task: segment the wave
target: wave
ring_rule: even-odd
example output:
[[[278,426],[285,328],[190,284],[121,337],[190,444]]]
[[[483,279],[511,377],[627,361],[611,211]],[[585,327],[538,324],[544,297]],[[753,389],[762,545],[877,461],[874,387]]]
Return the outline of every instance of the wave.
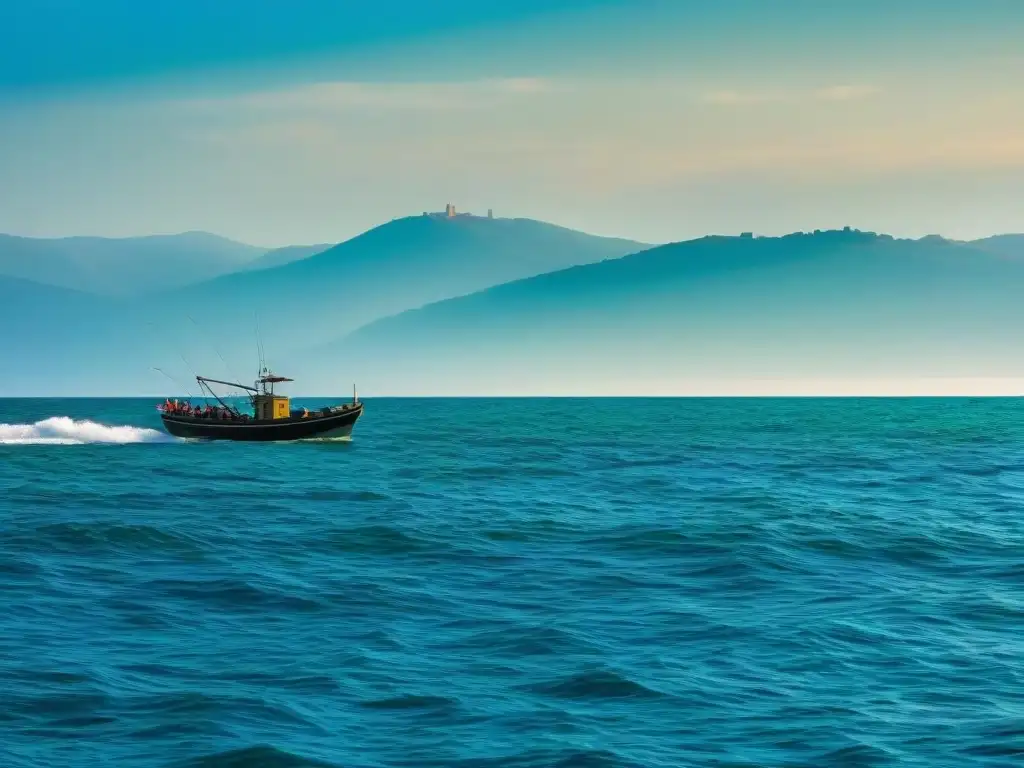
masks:
[[[536,693],[564,699],[657,699],[666,697],[666,694],[648,687],[630,678],[610,670],[600,669],[580,673],[542,683],[527,686],[523,689]]]
[[[243,768],[260,765],[264,768],[331,768],[334,764],[302,757],[288,751],[265,745],[236,749],[204,756],[187,763],[190,768]]]
[[[56,416],[30,424],[10,424],[0,423],[0,444],[17,445],[75,445],[101,443],[116,444],[174,442],[176,438],[156,430],[126,425],[110,426],[87,420],[75,420],[66,416]]]

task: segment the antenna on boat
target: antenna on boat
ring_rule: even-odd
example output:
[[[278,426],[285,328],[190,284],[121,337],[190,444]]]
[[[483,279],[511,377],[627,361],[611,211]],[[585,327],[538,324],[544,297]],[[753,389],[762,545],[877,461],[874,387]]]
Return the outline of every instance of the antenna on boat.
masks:
[[[254,311],[256,327],[256,334],[258,357],[258,378],[263,375],[265,368],[265,364],[264,351],[261,338],[258,311]]]
[[[358,401],[355,382],[354,384],[353,382],[353,404],[359,403],[358,402]]]

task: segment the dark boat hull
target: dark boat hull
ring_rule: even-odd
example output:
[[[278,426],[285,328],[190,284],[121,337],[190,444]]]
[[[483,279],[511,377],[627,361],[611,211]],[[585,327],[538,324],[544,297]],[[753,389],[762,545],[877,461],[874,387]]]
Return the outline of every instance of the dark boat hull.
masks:
[[[292,418],[270,421],[257,421],[239,422],[192,418],[187,416],[172,414],[161,414],[164,426],[168,433],[178,438],[267,442],[318,439],[335,439],[349,436],[355,423],[364,410],[360,403],[326,415],[317,414],[306,418]]]

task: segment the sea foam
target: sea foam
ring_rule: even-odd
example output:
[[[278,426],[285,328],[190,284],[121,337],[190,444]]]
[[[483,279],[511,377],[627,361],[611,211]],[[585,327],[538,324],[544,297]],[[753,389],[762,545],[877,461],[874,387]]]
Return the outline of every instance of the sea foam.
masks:
[[[167,442],[174,441],[173,437],[156,430],[125,425],[109,426],[87,420],[75,420],[66,416],[56,416],[30,424],[0,424],[0,444],[18,444],[27,445],[36,444],[75,445],[99,443],[118,444]]]

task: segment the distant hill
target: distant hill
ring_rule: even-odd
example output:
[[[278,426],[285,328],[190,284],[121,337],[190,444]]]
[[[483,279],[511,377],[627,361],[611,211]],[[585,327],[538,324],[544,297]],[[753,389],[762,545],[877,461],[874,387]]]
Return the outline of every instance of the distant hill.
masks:
[[[648,246],[632,241],[600,237],[533,220],[416,216],[392,221],[317,254],[276,267],[235,273],[147,298],[139,313],[162,328],[189,327],[184,318],[192,318],[205,335],[222,341],[237,364],[252,360],[257,318],[268,357],[279,360],[295,350],[326,342],[377,318],[429,303],[569,266],[616,258]]]
[[[111,300],[81,292],[0,275],[0,358],[3,362],[3,371],[0,377],[0,396],[52,393],[74,393],[102,381],[110,382],[116,376],[110,363],[118,361],[116,351],[121,337],[120,306]]]
[[[266,255],[266,249],[236,242],[204,232],[189,232],[183,234],[122,238],[78,237],[42,239],[0,235],[0,275],[25,279],[39,283],[110,296],[125,296],[181,286],[205,280],[240,269]]]
[[[1024,376],[1019,329],[1024,328],[1024,262],[1012,248],[1017,235],[966,243],[932,237],[906,241],[858,231],[799,233],[780,238],[710,237],[646,249],[641,243],[596,237],[532,220],[414,217],[396,220],[326,250],[254,271],[239,271],[191,286],[155,292],[142,298],[99,296],[20,278],[0,277],[0,357],[8,367],[0,394],[122,394],[182,391],[197,373],[247,381],[256,369],[256,317],[269,364],[296,379],[295,393],[340,393],[355,380],[362,392],[381,394],[577,393],[604,394],[681,391],[686,382],[784,378],[959,377]],[[161,367],[185,386],[174,388],[153,366]]]
[[[67,274],[49,269],[26,290],[20,311],[0,312],[6,328],[33,323],[31,332],[0,347],[0,354],[18,356],[26,366],[7,381],[21,393],[117,394],[166,391],[169,382],[151,369],[158,366],[187,387],[197,372],[213,377],[248,380],[255,374],[257,321],[268,362],[277,366],[303,350],[338,337],[369,321],[424,304],[574,264],[591,263],[645,248],[645,244],[595,236],[536,221],[462,217],[447,219],[420,216],[399,219],[318,253],[319,246],[299,246],[267,252],[244,245],[229,273],[207,281],[131,296],[125,283],[120,294],[98,277],[105,271],[78,269],[82,248],[69,261],[78,271]],[[59,280],[78,291],[41,283]],[[105,251],[93,264],[114,261]],[[191,283],[199,270],[186,268]],[[88,295],[90,288],[109,295]],[[123,255],[138,255],[137,247]]]
[[[572,268],[514,282],[377,321],[297,362],[289,369],[315,392],[338,390],[336,382],[358,379],[364,391],[386,394],[546,392],[592,394],[677,390],[687,381],[750,378],[919,376],[1024,376],[1024,300],[1024,261],[940,239],[906,240],[853,231],[834,231],[773,238],[710,237],[659,247],[614,260]]]
[[[270,250],[244,265],[243,269],[247,271],[277,267],[307,258],[331,248],[334,244],[318,244],[316,245],[304,245],[288,246]]]
[[[970,246],[1005,256],[1024,258],[1024,234],[1003,234],[968,242]]]
[[[6,350],[16,349],[26,351],[43,342],[48,342],[54,326],[66,330],[73,329],[83,317],[94,317],[108,310],[110,303],[99,297],[68,289],[45,285],[24,279],[0,276],[0,325],[5,330],[0,336],[0,341],[11,345],[18,343],[18,347],[8,346]]]

